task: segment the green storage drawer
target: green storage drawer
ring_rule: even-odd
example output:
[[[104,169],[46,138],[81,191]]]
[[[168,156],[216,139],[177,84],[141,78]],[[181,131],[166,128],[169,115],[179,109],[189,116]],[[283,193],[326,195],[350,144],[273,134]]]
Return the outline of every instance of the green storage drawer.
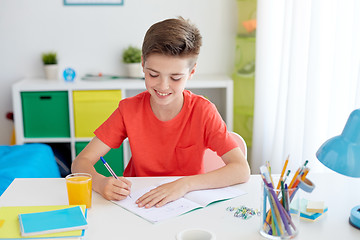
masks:
[[[30,138],[60,137],[70,137],[69,111],[68,102],[68,91],[50,91],[44,92],[21,92],[21,96],[24,128],[24,136]]]
[[[104,157],[104,158],[116,174],[118,176],[123,176],[124,167],[123,154],[123,146],[122,144],[119,148],[115,149],[111,149]],[[100,159],[99,160],[94,166],[97,172],[103,175],[108,177],[111,176],[111,175],[106,168]],[[75,143],[75,147],[76,155],[77,155],[83,150],[88,143],[89,142],[77,142]]]

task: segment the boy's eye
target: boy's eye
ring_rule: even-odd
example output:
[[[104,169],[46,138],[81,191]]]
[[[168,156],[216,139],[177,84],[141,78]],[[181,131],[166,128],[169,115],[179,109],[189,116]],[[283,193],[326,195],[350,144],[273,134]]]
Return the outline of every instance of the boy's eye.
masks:
[[[150,76],[156,78],[154,77],[158,77],[158,75],[149,73]]]
[[[171,77],[171,79],[175,81],[178,81],[182,78],[180,77]]]

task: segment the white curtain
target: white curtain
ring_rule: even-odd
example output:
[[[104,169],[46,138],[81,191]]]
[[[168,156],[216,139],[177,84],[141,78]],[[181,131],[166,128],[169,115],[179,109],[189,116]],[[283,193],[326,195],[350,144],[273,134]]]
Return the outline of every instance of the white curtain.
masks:
[[[348,117],[353,110],[360,107],[360,1],[356,0],[258,0],[257,13],[255,100],[253,139],[251,162],[252,173],[259,173],[259,167],[266,161],[270,161],[273,173],[280,173],[287,156],[290,155],[289,169],[295,171],[305,160],[309,160],[309,166],[312,172],[320,172],[326,169],[316,158],[316,152],[323,142],[329,138],[341,134]]]

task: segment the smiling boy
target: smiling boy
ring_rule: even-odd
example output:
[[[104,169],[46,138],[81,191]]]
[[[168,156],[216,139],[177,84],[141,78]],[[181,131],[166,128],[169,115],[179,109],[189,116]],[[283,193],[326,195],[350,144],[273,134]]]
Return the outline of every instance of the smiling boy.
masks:
[[[124,172],[124,177],[155,176],[185,176],[181,179],[160,186],[145,194],[136,201],[139,207],[159,207],[171,201],[178,199],[188,192],[203,189],[223,187],[244,182],[248,180],[250,173],[248,164],[242,152],[228,132],[224,122],[213,104],[203,97],[196,95],[185,89],[186,82],[190,80],[194,74],[202,40],[199,30],[188,21],[182,18],[165,20],[152,25],[145,35],[142,50],[142,63],[145,79],[146,91],[135,96],[120,101],[119,106],[107,120],[94,132],[96,136],[77,157],[72,164],[72,172],[89,172],[93,177],[93,189],[109,200],[120,200],[125,198],[130,194],[131,182],[123,177],[119,177],[120,181],[111,177],[106,177],[96,172],[93,165],[112,148],[118,148],[127,137],[129,140],[132,156]],[[227,165],[221,168],[208,173],[204,173],[202,161],[204,152],[207,147],[215,151]]]

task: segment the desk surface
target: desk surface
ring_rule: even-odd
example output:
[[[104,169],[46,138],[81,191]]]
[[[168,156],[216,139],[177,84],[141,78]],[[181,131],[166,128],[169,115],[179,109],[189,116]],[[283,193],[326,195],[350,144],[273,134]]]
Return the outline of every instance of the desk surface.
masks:
[[[211,230],[216,234],[218,240],[253,239],[264,239],[259,233],[260,217],[255,216],[247,220],[235,218],[231,212],[226,211],[227,206],[239,207],[243,205],[253,208],[260,209],[261,197],[261,178],[257,175],[252,175],[247,183],[235,186],[248,194],[226,201],[217,203],[204,208],[165,221],[157,224],[152,224],[143,219],[103,198],[94,191],[92,206],[88,213],[88,219],[89,227],[86,233],[86,240],[109,239],[133,239],[146,239],[169,240],[174,239],[177,233],[188,228],[203,228]],[[348,222],[350,211],[353,207],[360,204],[360,179],[351,178],[335,174],[309,174],[309,178],[315,183],[316,187],[312,194],[308,195],[301,191],[301,196],[313,200],[323,200],[329,208],[328,212],[316,222],[301,221],[297,239],[360,239],[360,230],[353,228]],[[62,177],[52,179],[15,179],[9,187],[0,198],[0,206],[52,205],[59,205],[68,204],[65,181]],[[133,183],[133,189],[161,182],[163,178],[129,178]]]

